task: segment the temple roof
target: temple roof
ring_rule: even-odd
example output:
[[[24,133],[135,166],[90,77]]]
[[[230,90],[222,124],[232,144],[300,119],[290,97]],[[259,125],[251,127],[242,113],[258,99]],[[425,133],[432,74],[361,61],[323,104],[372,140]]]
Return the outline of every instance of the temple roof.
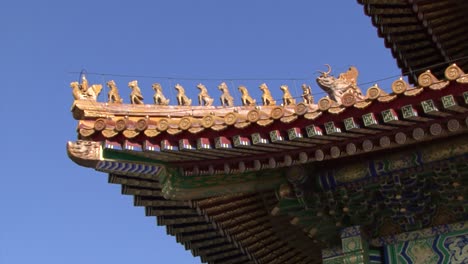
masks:
[[[467,220],[468,141],[468,85],[467,34],[466,30],[468,5],[466,1],[358,0],[378,31],[411,84],[400,78],[385,89],[375,85],[362,92],[357,85],[358,70],[353,67],[336,77],[331,75],[331,68],[317,79],[317,83],[328,95],[315,102],[308,86],[303,84],[302,101],[290,95],[287,86],[279,87],[283,92],[282,101],[272,96],[267,84],[261,84],[262,98],[251,98],[246,87],[238,87],[242,95],[242,105],[235,106],[225,83],[217,87],[223,92],[220,106],[215,104],[206,87],[199,83],[199,106],[192,106],[192,99],[187,97],[182,86],[176,85],[177,103],[169,104],[170,99],[163,96],[161,85],[153,84],[154,104],[145,103],[137,81],[130,81],[130,103],[124,103],[113,80],[107,83],[110,89],[107,102],[96,101],[102,85],[89,86],[86,80],[71,83],[75,100],[71,110],[78,123],[78,140],[67,144],[68,156],[78,164],[109,174],[109,183],[122,184],[122,194],[133,195],[135,206],[145,206],[146,216],[156,216],[158,225],[166,226],[167,232],[204,262],[213,263],[320,263],[330,252],[320,250],[336,246],[340,228],[361,225],[372,247],[377,247],[405,238],[405,232]]]
[[[417,86],[411,86],[402,79],[394,80],[389,94],[375,84],[364,93],[353,82],[347,83],[344,92],[329,90],[329,95],[315,103],[311,100],[280,105],[275,104],[232,106],[201,106],[144,104],[136,98],[126,105],[122,100],[104,103],[96,102],[98,87],[90,85],[89,97],[77,89],[72,109],[73,115],[79,122],[77,129],[79,140],[68,144],[68,155],[77,163],[109,174],[109,182],[122,185],[122,194],[135,195],[135,206],[145,206],[147,215],[157,217],[158,224],[167,226],[167,231],[202,261],[212,263],[315,263],[321,261],[322,249],[336,244],[339,228],[360,224],[374,246],[394,240],[401,233],[466,219],[466,197],[468,110],[468,75],[455,64],[444,69],[444,79],[439,79],[429,71],[419,74]],[[355,81],[356,69],[351,69],[337,78],[330,76],[330,71],[322,73],[320,83],[327,90],[326,81],[339,82],[346,78]]]
[[[468,71],[468,31],[466,26],[468,22],[468,2],[464,0],[417,1],[409,0],[358,0],[364,7],[365,13],[372,18],[372,23],[378,30],[378,36],[384,39],[386,47],[391,49],[393,56],[397,59],[398,65],[402,70],[403,74],[409,76],[410,81],[414,82],[420,74],[429,68],[437,77],[442,78],[444,69],[451,63],[456,62],[464,71]]]
[[[418,86],[411,86],[400,78],[392,84],[392,93],[388,94],[376,85],[369,88],[364,96],[347,91],[334,100],[327,96],[320,99],[317,104],[303,102],[292,105],[241,106],[237,107],[207,106],[179,106],[140,104],[100,103],[93,100],[75,100],[72,109],[74,116],[79,120],[78,129],[80,139],[102,142],[102,158],[133,162],[151,162],[172,171],[173,177],[164,190],[165,197],[175,199],[191,199],[228,192],[251,191],[260,188],[267,189],[278,184],[282,178],[282,169],[290,166],[339,159],[391,149],[449,136],[441,132],[439,128],[448,127],[453,134],[464,133],[464,128],[457,129],[466,122],[467,76],[456,64],[445,69],[446,79],[438,80],[429,70],[418,77]],[[260,186],[244,184],[248,182],[255,182],[261,179],[269,179]],[[221,181],[225,187],[219,190]],[[234,178],[228,175],[243,175]],[[191,188],[199,185],[204,188]]]
[[[167,200],[162,196],[160,184],[155,180],[121,174],[109,174],[109,183],[122,184],[122,194],[134,196],[134,206],[145,206],[146,216],[155,216],[159,225],[166,226],[167,233],[176,237],[177,242],[183,245],[195,256],[200,256],[202,262],[215,263],[315,263],[314,259],[320,254],[318,247],[314,247],[314,243],[297,227],[288,225],[288,217],[274,219],[268,212],[276,203],[276,198],[273,192],[229,195],[198,200],[180,201]]]

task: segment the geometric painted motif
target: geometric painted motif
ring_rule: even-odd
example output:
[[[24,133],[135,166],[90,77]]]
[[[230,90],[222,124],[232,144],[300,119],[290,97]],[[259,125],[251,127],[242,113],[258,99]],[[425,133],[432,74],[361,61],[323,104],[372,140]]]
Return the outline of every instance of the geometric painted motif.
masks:
[[[468,229],[464,230],[418,240],[407,241],[402,243],[385,246],[386,263],[422,263],[430,264],[434,263],[468,263]]]
[[[161,167],[159,166],[146,165],[144,164],[129,163],[110,161],[105,160],[99,162],[96,167],[96,170],[108,173],[115,173],[131,175],[150,175],[155,176],[161,171]]]

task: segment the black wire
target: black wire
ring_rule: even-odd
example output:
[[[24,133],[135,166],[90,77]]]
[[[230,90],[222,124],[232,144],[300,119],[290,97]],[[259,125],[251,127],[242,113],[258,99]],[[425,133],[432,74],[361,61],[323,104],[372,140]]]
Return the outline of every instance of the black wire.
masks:
[[[194,81],[198,80],[202,81],[219,80],[251,81],[266,80],[273,80],[296,81],[308,81],[312,78],[300,78],[292,77],[282,78],[278,77],[274,78],[215,78],[185,77],[178,77],[160,76],[140,75],[118,74],[108,73],[86,72],[87,75],[109,76],[113,77],[134,78],[142,78],[157,79]],[[452,63],[460,61],[467,60],[468,56],[464,56],[459,58],[444,62],[433,64],[429,66],[412,70],[411,70],[387,77],[363,83],[359,83],[358,85],[365,85],[400,77],[404,75],[408,75],[431,68]],[[84,72],[82,71],[79,72],[73,71],[67,73],[74,74],[78,73],[80,74]]]

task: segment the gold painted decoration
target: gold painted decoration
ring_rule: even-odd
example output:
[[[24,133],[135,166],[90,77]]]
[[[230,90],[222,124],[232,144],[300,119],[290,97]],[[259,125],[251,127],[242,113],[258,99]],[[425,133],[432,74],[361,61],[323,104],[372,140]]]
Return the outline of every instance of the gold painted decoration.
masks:
[[[236,123],[237,121],[237,114],[233,112],[226,114],[224,118],[224,122],[228,125],[232,125]]]
[[[382,96],[377,99],[380,102],[390,102],[396,99],[397,97],[397,95],[389,95],[385,96]]]
[[[135,126],[135,129],[138,131],[143,131],[148,128],[148,123],[146,119],[140,119],[136,122]]]
[[[322,151],[324,150],[319,149],[315,151],[315,158],[317,161],[321,161],[324,160],[325,156],[324,152]]]
[[[442,132],[442,126],[440,124],[436,123],[435,123],[431,125],[429,131],[431,135],[436,136],[440,135]]]
[[[123,119],[120,119],[115,122],[115,130],[119,132],[120,132],[126,129],[127,127],[127,121]]]
[[[300,103],[296,105],[294,110],[297,115],[303,115],[307,112],[308,108],[308,106],[304,103]]]
[[[423,87],[428,87],[433,84],[433,83],[438,82],[437,78],[428,70],[420,75],[419,74],[418,80],[418,84]]]
[[[137,136],[137,134],[138,136],[140,132],[133,130],[125,130],[124,132],[123,130],[123,135],[127,138],[133,138]]]
[[[433,84],[429,86],[430,89],[435,90],[440,90],[446,87],[447,87],[450,82],[448,81],[440,81],[438,82]]]
[[[197,128],[191,127],[193,128],[188,129],[189,132],[193,134],[196,134],[204,130],[206,128],[200,127],[195,127]]]
[[[460,124],[458,120],[454,119],[450,119],[452,120],[449,120],[447,124],[447,128],[450,132],[454,132],[458,130],[460,128]]]
[[[362,102],[358,102],[353,105],[355,108],[362,109],[366,108],[373,102],[371,101],[360,101]]]
[[[318,102],[318,106],[321,111],[325,111],[329,109],[331,107],[332,103],[331,99],[327,97],[323,97],[325,98],[321,98]]]
[[[362,142],[362,149],[366,152],[367,152],[371,151],[374,147],[373,142],[370,140],[367,139]]]
[[[160,131],[166,131],[169,127],[169,120],[165,119],[161,119],[158,121],[157,128]]]
[[[104,129],[106,130],[101,131],[102,135],[107,138],[111,138],[117,135],[119,133],[114,130],[108,129]]]
[[[456,80],[459,84],[460,83],[464,84],[468,83],[468,74],[466,74],[462,76]]]
[[[298,116],[296,115],[292,115],[290,116],[282,117],[280,120],[284,123],[290,123],[296,120],[297,118],[298,120]]]
[[[254,109],[255,110],[250,110],[247,114],[247,120],[252,123],[257,122],[260,118],[260,112],[258,110]]]
[[[337,158],[341,155],[341,151],[339,147],[335,146],[332,146],[330,149],[330,154],[332,158]]]
[[[331,107],[333,108],[329,108],[328,111],[329,113],[334,114],[339,114],[343,112],[346,108],[342,107]]]
[[[405,143],[407,139],[407,138],[406,134],[402,132],[398,132],[395,136],[394,138],[396,143],[401,145]]]
[[[380,138],[379,141],[379,145],[382,147],[386,147],[390,146],[391,142],[390,138],[388,136],[384,136]]]
[[[275,107],[271,110],[270,115],[271,117],[276,120],[281,118],[284,114],[284,109],[281,107]]]
[[[410,89],[405,92],[404,95],[407,96],[414,96],[418,95],[423,92],[424,89],[422,88],[413,88],[415,89]]]
[[[179,124],[179,128],[183,130],[186,130],[191,127],[192,122],[191,122],[190,118],[186,117],[184,117],[180,119]]]
[[[299,162],[302,164],[304,164],[308,162],[309,158],[307,153],[305,152],[300,152],[299,155]]]
[[[93,120],[80,120],[78,126],[79,129],[83,128],[86,129],[95,129],[94,126],[95,121]]]
[[[240,129],[242,129],[248,127],[251,123],[249,122],[241,122],[237,123],[233,126]]]
[[[406,82],[401,78],[392,83],[391,88],[393,92],[393,93],[397,94],[401,94],[403,93],[409,88],[409,84]]]
[[[79,132],[81,136],[85,137],[92,136],[90,135],[94,134],[95,130],[93,129],[87,129],[81,128],[83,129],[79,129]]]
[[[352,106],[356,101],[356,99],[352,93],[345,93],[342,95],[341,102],[342,100],[342,105],[346,107]]]
[[[144,133],[146,136],[152,138],[150,137],[155,137],[160,134],[160,132],[154,129],[146,129],[144,132]]]
[[[167,128],[167,133],[171,135],[176,135],[182,132],[182,130],[174,128],[169,128],[168,130]]]
[[[210,128],[213,129],[215,131],[221,131],[227,128],[227,126],[225,125],[215,125]]]
[[[348,143],[346,146],[346,152],[348,155],[352,155],[356,153],[357,152],[357,148],[355,144],[353,143]]]
[[[202,122],[201,122],[203,127],[205,128],[209,128],[214,125],[215,119],[213,115],[207,115],[202,118]]]
[[[447,67],[444,73],[446,79],[450,80],[452,81],[457,79],[462,75],[464,74],[463,70],[456,65],[457,64],[452,64],[451,66]]]
[[[412,133],[412,137],[416,140],[421,140],[425,137],[425,133],[424,129],[420,128],[417,128],[413,129]]]
[[[321,115],[322,115],[322,112],[318,112],[318,111],[316,112],[308,113],[304,115],[305,118],[311,120],[313,120],[317,118]]]
[[[369,99],[373,100],[377,99],[380,95],[381,93],[381,89],[376,85],[374,85],[367,90],[366,95]]]
[[[269,125],[273,123],[275,121],[271,119],[265,119],[257,121],[257,125],[258,123],[259,125],[264,127]]]
[[[101,119],[97,119],[94,124],[94,130],[98,131],[102,131],[103,130],[106,128],[106,121],[104,119],[100,118]]]

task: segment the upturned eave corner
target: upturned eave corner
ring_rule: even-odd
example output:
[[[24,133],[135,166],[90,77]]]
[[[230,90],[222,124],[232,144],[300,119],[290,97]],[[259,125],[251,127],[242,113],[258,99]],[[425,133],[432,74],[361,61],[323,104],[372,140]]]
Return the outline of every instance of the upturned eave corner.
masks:
[[[79,107],[79,103],[84,100],[74,100],[72,105],[70,109],[70,110],[72,113],[73,118],[76,120],[82,120],[84,117],[84,111],[83,109]]]
[[[75,142],[68,141],[66,147],[69,158],[77,164],[81,166],[95,169],[100,159],[102,150],[100,142],[84,141],[79,140]]]

